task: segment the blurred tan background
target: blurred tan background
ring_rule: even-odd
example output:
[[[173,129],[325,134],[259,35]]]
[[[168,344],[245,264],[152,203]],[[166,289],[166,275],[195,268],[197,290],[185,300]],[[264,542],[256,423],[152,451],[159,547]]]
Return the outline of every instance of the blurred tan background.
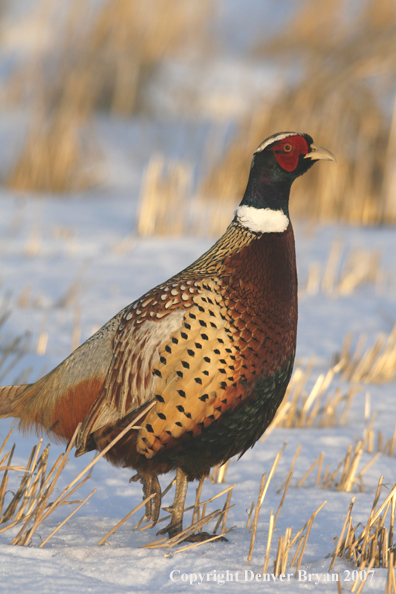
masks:
[[[96,134],[99,119],[122,130],[143,119],[159,126],[166,120],[177,126],[183,121],[193,121],[195,126],[202,125],[204,140],[194,159],[194,139],[185,134],[176,159],[154,143],[149,146],[141,177],[136,229],[141,235],[194,233],[215,235],[223,231],[245,188],[252,152],[265,137],[282,130],[304,131],[337,155],[338,166],[318,168],[295,184],[291,208],[294,218],[362,224],[394,223],[396,219],[396,3],[391,0],[306,0],[296,3],[291,0],[238,2],[222,0],[33,0],[16,3],[4,0],[1,5],[0,65],[1,82],[0,105],[2,118],[22,121],[7,168],[2,174],[2,185],[10,190],[30,195],[37,193],[76,193],[112,186],[106,178],[107,146],[103,134]],[[119,144],[120,153],[130,150],[124,138]]]

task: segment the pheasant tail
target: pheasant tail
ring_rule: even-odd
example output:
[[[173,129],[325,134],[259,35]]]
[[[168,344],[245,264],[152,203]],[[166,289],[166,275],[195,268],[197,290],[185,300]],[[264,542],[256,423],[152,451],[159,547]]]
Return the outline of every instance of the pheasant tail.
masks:
[[[0,387],[0,418],[15,417],[15,401],[16,397],[22,393],[22,392],[30,385],[26,384],[24,385],[8,386]]]

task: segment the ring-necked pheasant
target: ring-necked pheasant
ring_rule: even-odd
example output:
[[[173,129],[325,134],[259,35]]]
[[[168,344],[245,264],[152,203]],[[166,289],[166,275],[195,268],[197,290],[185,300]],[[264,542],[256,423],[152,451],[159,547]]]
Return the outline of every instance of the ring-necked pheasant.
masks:
[[[307,171],[317,159],[336,160],[330,152],[314,144],[310,135],[290,132],[270,136],[255,151],[245,194],[228,229],[213,247],[187,268],[122,310],[56,368],[34,384],[0,388],[0,418],[17,417],[22,430],[32,426],[41,427],[61,439],[70,440],[79,422],[83,423],[77,439],[77,456],[94,449],[102,450],[150,401],[156,404],[139,422],[141,429],[129,431],[109,452],[106,457],[111,463],[136,469],[143,484],[145,496],[155,493],[146,510],[146,515],[156,522],[162,497],[157,475],[177,469],[176,491],[171,523],[164,531],[173,536],[181,530],[187,482],[209,474],[210,468],[244,452],[256,442],[270,423],[283,397],[292,372],[296,345],[297,315],[297,280],[293,231],[289,217],[288,201],[292,182]]]

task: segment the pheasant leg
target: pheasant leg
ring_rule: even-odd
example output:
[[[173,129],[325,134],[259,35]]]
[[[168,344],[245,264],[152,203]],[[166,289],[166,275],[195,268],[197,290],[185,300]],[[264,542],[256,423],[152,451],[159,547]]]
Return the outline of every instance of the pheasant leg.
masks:
[[[139,473],[130,479],[135,483],[139,478],[143,488],[143,499],[145,499],[154,493],[154,497],[145,504],[145,514],[147,519],[152,521],[154,525],[157,523],[161,506],[161,487],[157,475]]]
[[[187,480],[187,475],[178,467],[176,477],[176,483],[175,496],[173,504],[171,507],[171,523],[163,529],[158,532],[159,535],[168,534],[170,538],[175,536],[182,531],[183,516],[185,500],[187,492],[188,481]]]
[[[171,523],[156,534],[163,535],[168,533],[170,539],[180,533],[183,529],[183,515],[188,483],[186,474],[178,467],[176,477],[176,489],[174,502],[170,509],[172,514],[171,519]],[[202,532],[187,536],[187,537],[182,540],[189,542],[201,542],[209,539],[213,537],[213,535],[206,532]],[[222,537],[218,540],[227,541],[227,538]]]

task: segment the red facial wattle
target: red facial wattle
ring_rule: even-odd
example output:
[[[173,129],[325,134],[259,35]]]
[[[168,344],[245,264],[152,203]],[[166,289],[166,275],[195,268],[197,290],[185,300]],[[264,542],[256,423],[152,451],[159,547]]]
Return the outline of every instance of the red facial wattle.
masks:
[[[295,170],[298,164],[300,155],[306,155],[308,152],[308,145],[305,139],[301,136],[291,136],[283,139],[269,150],[272,150],[279,165],[286,171],[290,172]]]

